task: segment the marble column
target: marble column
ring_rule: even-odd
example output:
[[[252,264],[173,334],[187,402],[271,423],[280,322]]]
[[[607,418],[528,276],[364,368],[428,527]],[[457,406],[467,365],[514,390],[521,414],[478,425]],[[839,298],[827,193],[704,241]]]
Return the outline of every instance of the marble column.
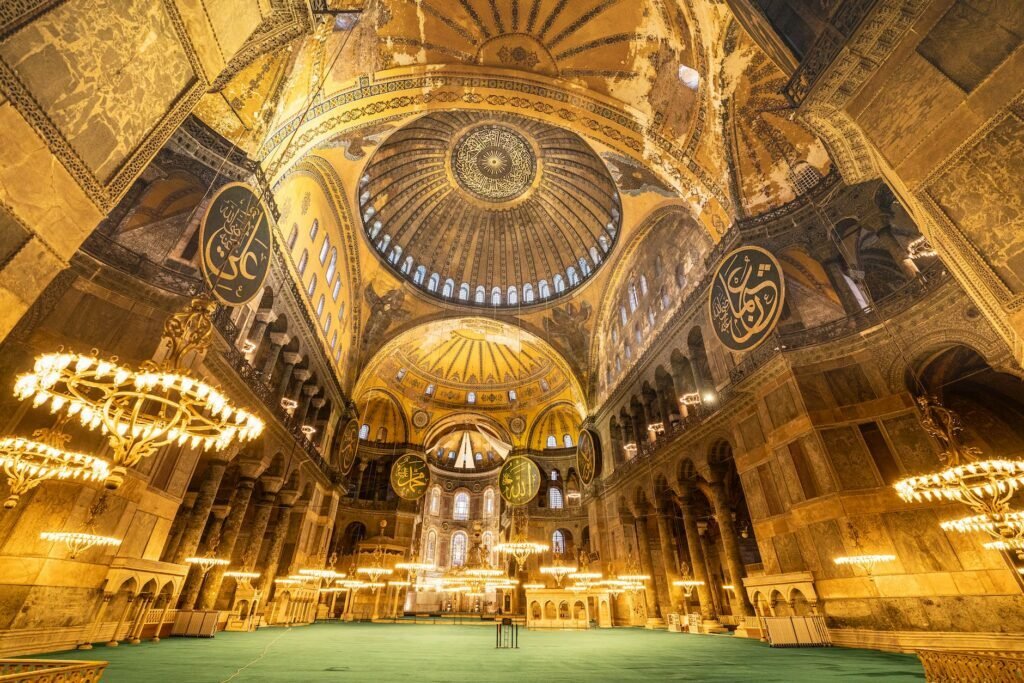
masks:
[[[261,571],[261,576],[258,580],[264,596],[268,596],[278,569],[281,554],[290,525],[292,509],[299,495],[299,490],[283,490],[278,495],[278,505],[279,515],[271,531],[268,548]]]
[[[734,593],[731,602],[736,608],[738,615],[748,616],[753,614],[753,610],[746,593],[743,582],[745,575],[745,569],[740,552],[739,543],[733,523],[732,512],[727,500],[724,484],[719,481],[714,481],[709,484],[711,499],[721,536],[730,581],[734,588]]]
[[[258,473],[261,467],[261,459],[253,457],[239,461],[240,475],[233,492],[230,504],[230,512],[224,523],[216,551],[218,556],[230,560],[233,555],[238,536],[249,506]],[[214,609],[224,577],[226,566],[218,566],[211,569],[206,576],[199,597],[200,609],[208,610]]]
[[[284,365],[276,393],[279,398],[286,398],[288,388],[291,382],[296,365],[302,361],[302,357],[299,353],[285,352],[281,355],[284,361]]]
[[[649,612],[648,619],[662,619],[661,604],[657,594],[657,579],[650,548],[650,540],[648,532],[646,515],[635,515],[634,522],[634,527],[637,537],[639,559],[644,573],[650,576],[650,580],[645,582],[645,594]]]
[[[919,275],[919,271],[916,265],[896,238],[891,225],[880,229],[875,233],[881,245],[909,279],[914,279]]]
[[[312,372],[304,368],[294,369],[292,373],[294,380],[287,397],[299,404],[302,390],[306,383],[312,376]]]
[[[677,592],[671,583],[678,578],[675,556],[672,547],[672,538],[665,514],[659,510],[655,514],[658,533],[660,541],[661,557],[663,565],[670,611],[675,611],[675,596]]]
[[[687,495],[679,501],[683,516],[683,520],[689,553],[692,578],[703,583],[696,588],[699,600],[702,617],[706,621],[714,620],[716,616],[714,612],[705,560],[693,504]]]
[[[256,314],[256,321],[250,329],[247,339],[253,346],[253,349],[247,356],[250,361],[258,357],[265,342],[265,338],[268,327],[278,316],[270,309],[260,309]]]
[[[121,614],[119,619],[115,626],[110,640],[105,644],[109,647],[117,647],[119,644],[118,639],[118,635],[134,604],[137,596],[129,595],[124,609]]]
[[[705,522],[698,522],[698,531],[700,538],[702,550],[706,568],[707,584],[712,601],[712,606],[715,613],[721,615],[722,609],[720,594],[721,588],[717,573],[714,571],[715,567],[715,551],[708,530],[708,524]]]
[[[186,557],[195,556],[198,548],[200,539],[205,528],[217,493],[225,471],[230,458],[217,453],[209,462],[205,477],[199,489],[189,518],[182,533],[181,539],[173,556],[173,564],[183,564]]]
[[[166,541],[164,551],[161,556],[164,561],[170,561],[175,556],[187,524],[191,516],[198,496],[198,492],[188,492],[185,495],[173,522]]]
[[[851,289],[852,283],[847,279],[839,255],[823,260],[822,264],[830,282],[839,299],[842,306],[847,315],[856,314],[862,310],[861,304]]]
[[[215,505],[211,511],[211,519],[197,556],[202,556],[216,551],[220,540],[221,530],[225,520],[230,511],[230,505]],[[203,584],[204,574],[198,566],[191,566],[181,593],[180,604],[180,609],[195,609],[200,590]]]
[[[243,571],[253,571],[259,555],[259,551],[264,541],[264,537],[277,497],[283,482],[283,477],[270,477],[265,475],[260,479],[264,496],[257,502],[254,516],[250,524],[247,544],[242,553],[240,560],[240,565]]]
[[[260,369],[265,382],[269,382],[272,377],[274,369],[284,347],[290,340],[290,336],[284,333],[276,332],[270,332],[268,336],[270,343],[267,356]]]
[[[321,391],[318,385],[310,383],[302,386],[301,393],[301,397],[298,408],[295,415],[295,422],[300,425],[307,424],[306,420],[308,415],[311,404],[315,395]]]

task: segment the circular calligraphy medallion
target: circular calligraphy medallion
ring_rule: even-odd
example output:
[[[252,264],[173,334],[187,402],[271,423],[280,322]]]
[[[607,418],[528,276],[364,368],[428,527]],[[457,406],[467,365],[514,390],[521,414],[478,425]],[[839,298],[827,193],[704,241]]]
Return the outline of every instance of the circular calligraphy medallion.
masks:
[[[587,487],[592,483],[600,468],[600,443],[596,434],[587,429],[582,429],[578,436],[576,457],[577,461],[577,471],[583,484]]]
[[[525,419],[520,416],[514,416],[509,422],[509,426],[513,434],[520,435],[525,432],[526,424]]]
[[[417,410],[412,417],[412,424],[418,429],[423,429],[429,422],[429,415],[425,411]]]
[[[347,474],[351,469],[355,461],[359,443],[358,434],[359,426],[357,420],[351,419],[345,426],[342,432],[339,442],[339,461],[342,474]]]
[[[530,143],[519,133],[507,126],[488,124],[473,128],[460,139],[453,148],[451,159],[452,171],[460,187],[482,200],[498,203],[509,201],[521,196],[531,185],[536,175],[536,159]]]
[[[241,305],[261,293],[270,267],[272,240],[267,207],[247,184],[235,182],[223,186],[214,196],[207,209],[200,226],[199,240],[201,269],[208,288],[220,302],[230,305]]]
[[[499,473],[499,490],[503,499],[511,505],[519,506],[530,502],[538,493],[541,482],[540,470],[536,463],[528,457],[522,456],[513,456],[506,460]]]
[[[784,280],[779,263],[770,252],[755,246],[744,246],[733,251],[725,257],[715,272],[709,299],[709,315],[716,337],[729,349],[735,351],[748,351],[756,347],[772,333],[781,315],[784,299]]]
[[[405,500],[416,500],[424,495],[429,485],[430,475],[428,465],[423,457],[415,453],[407,453],[396,460],[391,469],[390,478],[391,486],[399,497]]]

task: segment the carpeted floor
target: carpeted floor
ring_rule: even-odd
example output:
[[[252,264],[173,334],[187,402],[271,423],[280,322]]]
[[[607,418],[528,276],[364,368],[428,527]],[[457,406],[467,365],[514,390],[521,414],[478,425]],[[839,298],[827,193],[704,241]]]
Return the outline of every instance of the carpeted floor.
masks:
[[[702,636],[636,629],[595,630],[583,632],[544,632],[520,630],[520,650],[494,650],[494,629],[487,627],[371,624],[324,624],[293,628],[267,628],[254,633],[221,633],[211,640],[172,638],[156,643],[50,654],[46,658],[108,660],[105,683],[180,683],[318,681],[367,681],[385,683],[392,681],[508,681],[513,683],[587,681],[769,681],[822,683],[828,681],[924,681],[923,671],[915,656],[846,649],[772,649],[760,642],[728,636]]]

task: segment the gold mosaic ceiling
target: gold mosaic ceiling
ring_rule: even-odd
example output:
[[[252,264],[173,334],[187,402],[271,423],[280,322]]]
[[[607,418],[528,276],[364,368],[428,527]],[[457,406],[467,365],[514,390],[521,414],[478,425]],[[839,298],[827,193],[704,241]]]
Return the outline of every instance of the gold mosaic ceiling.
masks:
[[[559,127],[514,115],[465,112],[437,112],[420,117],[392,134],[373,156],[360,182],[359,201],[364,230],[381,258],[398,274],[431,296],[460,305],[495,307],[515,307],[552,300],[578,287],[596,272],[615,243],[621,224],[621,207],[615,184],[603,162],[577,134]]]

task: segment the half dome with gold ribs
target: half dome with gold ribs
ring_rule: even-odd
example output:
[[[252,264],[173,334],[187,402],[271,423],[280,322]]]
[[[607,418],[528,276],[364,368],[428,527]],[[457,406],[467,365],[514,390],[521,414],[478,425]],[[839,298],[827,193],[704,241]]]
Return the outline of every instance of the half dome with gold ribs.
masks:
[[[359,184],[359,203],[366,235],[382,259],[402,277],[433,297],[459,305],[504,308],[542,304],[577,288],[596,272],[616,243],[621,221],[621,206],[615,184],[601,159],[579,136],[567,130],[514,115],[440,111],[423,116],[395,132],[374,154]]]

